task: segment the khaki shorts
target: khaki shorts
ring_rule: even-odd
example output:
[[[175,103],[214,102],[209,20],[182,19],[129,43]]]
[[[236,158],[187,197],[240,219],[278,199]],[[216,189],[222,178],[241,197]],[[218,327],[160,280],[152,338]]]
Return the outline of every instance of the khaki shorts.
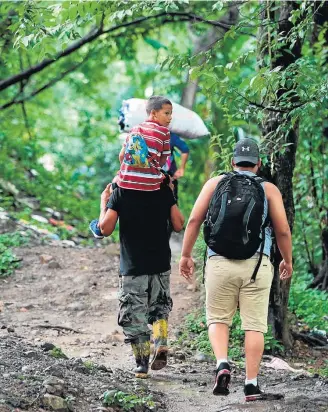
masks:
[[[219,256],[210,257],[207,261],[206,268],[206,307],[207,327],[213,323],[223,323],[231,326],[233,317],[239,304],[241,319],[241,325],[243,330],[259,331],[259,332],[267,333],[267,324],[269,297],[273,274],[272,266],[268,257],[264,255],[254,283],[249,282],[258,261],[258,254],[253,257],[246,260],[232,260]]]

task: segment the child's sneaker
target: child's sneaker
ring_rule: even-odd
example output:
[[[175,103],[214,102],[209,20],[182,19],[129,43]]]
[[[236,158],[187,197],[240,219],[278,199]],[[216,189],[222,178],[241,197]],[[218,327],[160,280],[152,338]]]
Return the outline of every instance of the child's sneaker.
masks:
[[[230,365],[226,362],[221,362],[221,363],[217,369],[216,373],[215,382],[213,389],[213,394],[216,395],[228,395],[229,393],[229,385],[231,377],[231,372]]]
[[[284,395],[282,394],[266,393],[260,390],[259,385],[256,386],[252,384],[248,384],[244,386],[245,401],[247,402],[261,400],[263,401],[284,399]]]
[[[95,238],[100,239],[104,238],[104,236],[101,231],[98,225],[99,224],[99,220],[97,219],[93,220],[92,221],[89,226],[89,227]]]

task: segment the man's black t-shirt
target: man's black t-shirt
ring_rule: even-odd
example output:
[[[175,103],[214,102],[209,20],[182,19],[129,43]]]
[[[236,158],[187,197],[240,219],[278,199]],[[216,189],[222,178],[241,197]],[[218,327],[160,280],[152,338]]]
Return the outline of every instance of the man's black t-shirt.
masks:
[[[171,252],[169,245],[168,227],[168,223],[171,208],[176,202],[169,186],[162,189],[150,192],[127,189],[116,188],[113,192],[108,202],[107,207],[117,212],[119,217],[120,247],[120,271],[122,275],[148,275],[160,273],[170,270]]]

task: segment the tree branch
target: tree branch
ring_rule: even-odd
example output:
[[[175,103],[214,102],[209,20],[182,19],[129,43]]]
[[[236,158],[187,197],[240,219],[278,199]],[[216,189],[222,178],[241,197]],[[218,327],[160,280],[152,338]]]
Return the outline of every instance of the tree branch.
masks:
[[[36,73],[40,72],[55,62],[64,57],[68,56],[79,49],[83,46],[93,41],[102,35],[112,33],[121,29],[136,25],[151,20],[160,18],[165,16],[166,18],[163,23],[173,23],[179,21],[174,18],[179,17],[181,21],[195,21],[204,23],[223,28],[227,30],[231,28],[231,25],[212,20],[208,20],[200,16],[195,15],[191,13],[175,12],[166,13],[164,12],[155,15],[139,18],[129,22],[127,22],[105,29],[101,26],[93,29],[80,39],[52,58],[48,58],[33,66],[17,74],[0,81],[0,91],[4,90],[13,85],[16,84],[22,80],[26,80]],[[172,17],[172,20],[169,20],[168,17]]]
[[[30,130],[28,119],[27,112],[24,101],[23,102],[22,100],[21,105],[25,126],[26,130],[31,141],[32,137]],[[20,82],[20,94],[23,93],[25,86],[27,82],[22,80]],[[23,65],[23,61],[20,51],[19,54],[19,56],[20,68],[22,72],[24,68]]]
[[[310,102],[307,101],[293,106],[289,109],[280,109],[275,107],[269,106],[265,106],[262,104],[249,100],[247,97],[240,93],[235,89],[234,88],[235,93],[246,100],[249,104],[259,108],[267,110],[272,112],[281,113],[289,113],[293,110],[297,108],[301,107]]]
[[[104,34],[109,33],[118,29],[128,27],[151,19],[155,19],[166,16],[167,17],[180,17],[182,21],[196,21],[205,23],[214,26],[220,27],[224,29],[229,29],[233,26],[231,25],[214,20],[208,20],[200,16],[191,13],[181,12],[163,12],[158,14],[150,16],[142,17],[132,21],[124,23],[118,26],[115,26],[111,28],[102,31]],[[168,23],[177,22],[181,20],[168,20],[168,19],[164,21]]]
[[[63,72],[47,83],[41,87],[35,90],[31,93],[28,96],[17,99],[20,95],[16,95],[15,98],[10,101],[2,106],[0,106],[0,111],[10,107],[13,105],[22,103],[29,100],[37,95],[43,91],[51,87],[56,83],[61,80],[67,75],[74,71],[83,64],[84,64],[86,60],[90,57],[91,53],[88,53],[82,61]]]
[[[49,59],[45,59],[41,62],[23,71],[4,80],[0,81],[0,91],[4,90],[10,86],[15,84],[23,80],[29,79],[32,75],[41,71],[61,58],[69,55],[74,52],[80,48],[84,45],[92,41],[98,37],[102,34],[102,28],[92,30],[85,36],[65,49],[64,51],[60,53],[54,58]]]

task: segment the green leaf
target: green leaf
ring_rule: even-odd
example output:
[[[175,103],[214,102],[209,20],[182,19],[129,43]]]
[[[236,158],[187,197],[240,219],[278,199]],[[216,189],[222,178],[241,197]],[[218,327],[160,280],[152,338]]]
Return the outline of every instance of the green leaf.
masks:
[[[219,0],[221,1],[218,1],[213,5],[212,10],[215,11],[215,10],[218,11],[222,10],[224,3],[223,5],[223,1]]]
[[[257,75],[253,77],[252,78],[250,81],[250,87],[253,87],[254,84],[257,80]]]
[[[273,73],[281,71],[282,67],[283,66],[278,66],[276,67],[272,70],[270,71]]]
[[[201,74],[202,72],[202,68],[200,67],[194,67],[189,70],[190,79],[193,80],[197,79]]]
[[[146,37],[145,36],[144,41],[155,49],[158,50],[162,48],[167,49],[167,46],[166,46],[158,41],[159,40],[152,39],[148,37]]]
[[[267,92],[267,88],[265,87],[264,86],[261,90],[261,94],[260,92],[262,98],[264,98]]]

